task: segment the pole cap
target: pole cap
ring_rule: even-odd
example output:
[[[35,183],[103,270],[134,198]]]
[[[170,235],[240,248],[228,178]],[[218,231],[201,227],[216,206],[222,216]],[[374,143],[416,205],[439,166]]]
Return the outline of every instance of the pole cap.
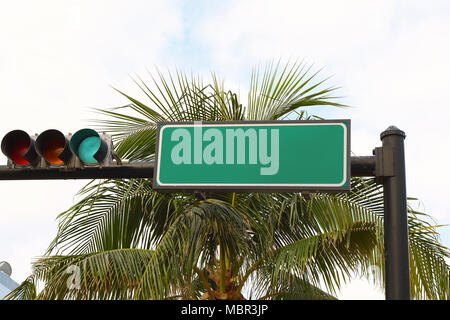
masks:
[[[380,138],[381,140],[385,137],[389,135],[399,135],[405,138],[406,136],[405,132],[401,130],[395,126],[389,126],[387,129],[380,134]]]

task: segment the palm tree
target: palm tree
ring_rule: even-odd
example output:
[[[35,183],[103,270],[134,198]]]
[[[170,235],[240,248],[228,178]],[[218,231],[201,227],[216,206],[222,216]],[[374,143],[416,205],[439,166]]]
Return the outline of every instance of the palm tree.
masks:
[[[161,193],[153,191],[151,179],[109,180],[91,181],[79,193],[81,200],[68,210],[59,215],[59,229],[46,254],[34,262],[32,274],[11,294],[9,298],[35,299],[333,299],[337,291],[358,271],[380,287],[384,287],[383,220],[383,189],[371,179],[352,178],[350,193],[303,195],[299,193]],[[326,80],[316,81],[318,72],[311,74],[311,68],[302,63],[268,65],[264,70],[253,69],[246,109],[240,102],[236,93],[224,90],[224,83],[213,74],[211,84],[205,85],[199,77],[189,77],[182,72],[165,76],[158,72],[149,85],[140,78],[134,80],[149,101],[147,105],[120,91],[131,103],[116,109],[96,109],[100,114],[110,118],[99,121],[103,130],[113,133],[118,155],[131,161],[154,161],[156,123],[160,121],[198,121],[316,119],[305,112],[305,107],[324,105],[342,107],[336,100],[334,87],[321,88]],[[440,244],[436,228],[429,216],[409,208],[409,230],[412,297],[419,299],[448,299],[450,295],[449,280],[450,268],[443,259],[450,257],[449,249]],[[42,291],[37,290],[38,284],[43,285]],[[72,270],[78,270],[76,278]]]

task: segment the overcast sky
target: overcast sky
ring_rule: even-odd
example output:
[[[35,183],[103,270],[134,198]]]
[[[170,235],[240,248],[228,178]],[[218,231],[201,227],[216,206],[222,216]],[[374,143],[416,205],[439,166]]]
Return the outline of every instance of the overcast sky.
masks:
[[[446,99],[450,88],[450,1],[299,1],[139,1],[135,0],[123,1],[12,1],[0,0],[0,138],[13,129],[22,129],[33,135],[53,127],[67,133],[88,126],[87,120],[98,117],[88,109],[94,107],[115,107],[128,103],[110,87],[113,86],[136,96],[138,91],[129,77],[137,74],[145,77],[148,69],[180,69],[208,76],[211,71],[224,78],[227,84],[245,94],[252,66],[272,59],[301,60],[311,64],[325,76],[333,75],[328,84],[340,86],[341,102],[353,106],[348,109],[317,108],[316,114],[328,118],[349,118],[352,122],[352,152],[357,155],[371,155],[373,148],[381,145],[379,134],[390,125],[395,125],[406,132],[407,194],[421,199],[414,207],[433,215],[438,224],[450,224],[449,203],[445,198],[450,178],[447,162],[450,158],[448,126],[450,107]],[[74,204],[76,193],[87,181],[66,181],[0,182],[0,261],[6,260],[13,266],[12,278],[21,283],[31,271],[30,262],[44,252],[57,230],[56,216]],[[338,297],[346,299],[383,299],[384,293],[367,282],[356,278]],[[441,241],[450,247],[450,227],[441,227]],[[6,164],[6,158],[1,154],[0,163]]]

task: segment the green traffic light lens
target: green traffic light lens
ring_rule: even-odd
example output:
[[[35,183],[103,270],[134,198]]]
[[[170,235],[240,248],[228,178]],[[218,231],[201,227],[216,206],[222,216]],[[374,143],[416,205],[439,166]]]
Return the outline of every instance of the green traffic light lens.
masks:
[[[94,157],[95,153],[96,154],[100,147],[101,141],[100,137],[96,136],[90,136],[83,140],[80,144],[78,150],[78,154],[80,158],[83,162],[93,164],[98,163],[98,162]]]
[[[70,148],[74,154],[75,153],[82,163],[89,164],[98,164],[103,163],[108,152],[108,147],[103,139],[102,141],[102,136],[98,134],[95,130],[86,128],[77,131],[73,135],[70,140]]]

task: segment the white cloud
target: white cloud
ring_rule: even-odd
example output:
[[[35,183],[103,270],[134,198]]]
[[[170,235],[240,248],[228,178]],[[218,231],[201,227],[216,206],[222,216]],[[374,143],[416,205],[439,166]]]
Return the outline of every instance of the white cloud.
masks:
[[[348,285],[344,287],[339,293],[338,298],[344,300],[385,300],[385,294],[382,289],[375,286],[366,279],[362,278],[354,277]]]
[[[23,281],[31,272],[31,263],[33,259],[43,255],[56,234],[58,222],[56,216],[66,210],[74,204],[75,195],[88,181],[68,181],[0,181],[0,191],[3,196],[0,206],[0,261],[8,261],[13,269],[12,278],[18,282]]]
[[[228,10],[216,15],[208,15],[197,27],[196,31],[199,39],[204,39],[212,51],[212,57],[218,63],[234,69],[248,67],[248,63],[253,64],[267,58],[303,58],[308,61],[323,64],[345,56],[357,50],[362,50],[376,42],[384,39],[389,30],[389,21],[391,13],[391,2],[387,1],[368,2],[358,1],[347,1],[344,6],[342,2],[330,1],[234,1],[229,3]]]

